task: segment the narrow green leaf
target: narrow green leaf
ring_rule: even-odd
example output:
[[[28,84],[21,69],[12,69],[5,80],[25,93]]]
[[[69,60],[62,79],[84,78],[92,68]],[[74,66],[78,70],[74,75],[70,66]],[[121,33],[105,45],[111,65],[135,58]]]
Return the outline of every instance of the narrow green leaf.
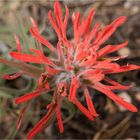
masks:
[[[13,98],[13,96],[9,94],[9,93],[2,90],[0,90],[0,97],[5,98]]]

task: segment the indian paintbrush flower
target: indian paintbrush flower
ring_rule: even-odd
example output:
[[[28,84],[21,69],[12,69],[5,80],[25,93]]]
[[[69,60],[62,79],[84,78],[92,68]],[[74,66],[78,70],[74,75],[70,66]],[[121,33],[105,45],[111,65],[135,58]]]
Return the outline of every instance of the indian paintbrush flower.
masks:
[[[19,116],[17,127],[19,129],[23,115],[27,108],[30,101],[45,92],[53,91],[52,101],[47,107],[47,113],[35,126],[28,134],[27,138],[30,139],[36,135],[44,128],[45,124],[51,120],[54,115],[56,115],[60,132],[61,134],[64,130],[63,123],[61,115],[61,104],[64,98],[68,98],[68,101],[76,105],[86,117],[90,120],[94,120],[94,118],[98,116],[98,114],[95,109],[91,98],[88,89],[88,87],[95,89],[103,93],[116,103],[133,112],[137,112],[137,108],[133,105],[127,102],[112,91],[118,89],[125,90],[131,87],[129,86],[125,86],[118,83],[110,79],[108,75],[139,69],[140,66],[129,64],[122,66],[116,63],[116,61],[124,58],[125,56],[110,57],[109,54],[127,46],[128,42],[127,41],[121,44],[117,45],[107,45],[103,47],[102,45],[116,30],[119,27],[126,21],[126,17],[122,16],[116,19],[110,24],[106,26],[102,29],[100,29],[101,23],[96,23],[91,30],[91,26],[95,12],[92,8],[86,18],[82,17],[78,11],[72,15],[72,20],[74,33],[74,37],[73,41],[69,41],[66,35],[66,31],[68,23],[69,15],[69,8],[65,7],[66,10],[64,20],[63,18],[61,8],[59,2],[54,2],[54,13],[50,10],[48,13],[48,18],[54,29],[58,37],[58,42],[56,47],[40,35],[38,27],[34,19],[31,18],[32,25],[30,29],[31,35],[39,42],[50,49],[53,54],[54,58],[50,58],[44,55],[41,49],[29,49],[33,54],[28,54],[22,53],[22,48],[19,40],[17,36],[15,36],[16,41],[17,45],[17,52],[15,51],[11,52],[10,54],[14,59],[19,60],[24,64],[27,62],[43,65],[45,69],[40,75],[37,81],[37,86],[35,91],[26,94],[22,96],[15,99],[16,104],[26,103],[26,106],[22,110]],[[82,91],[87,103],[87,108],[81,104],[78,98],[78,89],[82,89]],[[19,72],[11,76],[4,74],[3,78],[8,79],[14,79],[25,73],[23,72]],[[107,82],[109,84],[104,84],[103,81]]]

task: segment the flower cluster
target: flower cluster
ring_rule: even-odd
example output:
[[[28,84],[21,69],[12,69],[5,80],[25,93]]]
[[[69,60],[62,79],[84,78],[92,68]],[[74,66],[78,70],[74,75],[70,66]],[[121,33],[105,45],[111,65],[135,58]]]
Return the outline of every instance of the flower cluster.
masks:
[[[140,66],[129,64],[122,66],[116,63],[116,61],[125,57],[126,56],[122,56],[110,57],[109,54],[114,52],[128,45],[127,41],[121,44],[117,45],[107,45],[103,47],[102,45],[116,30],[119,27],[126,21],[126,17],[122,16],[116,19],[110,24],[101,29],[101,22],[97,23],[91,28],[92,23],[95,12],[95,10],[91,9],[87,17],[82,17],[78,11],[72,15],[72,21],[74,33],[74,37],[73,41],[68,41],[66,34],[66,30],[69,18],[69,11],[66,5],[65,17],[63,19],[61,8],[59,2],[54,2],[54,13],[50,10],[48,13],[48,18],[54,29],[58,37],[58,42],[56,48],[48,41],[40,35],[38,27],[34,19],[31,17],[32,27],[30,28],[30,32],[35,39],[42,44],[50,49],[53,54],[53,58],[49,58],[45,56],[42,50],[30,49],[33,54],[28,54],[22,53],[22,49],[19,40],[17,36],[15,36],[17,45],[17,52],[15,51],[11,52],[10,54],[14,59],[19,60],[25,64],[26,62],[44,65],[45,69],[40,75],[37,81],[38,83],[36,90],[32,92],[22,96],[15,99],[16,104],[26,103],[26,105],[21,112],[17,124],[17,129],[20,126],[22,117],[28,106],[28,104],[32,99],[37,97],[41,95],[41,93],[53,91],[52,101],[47,107],[47,113],[35,126],[28,134],[27,138],[30,139],[39,133],[44,127],[47,122],[50,121],[53,116],[56,115],[60,132],[61,134],[64,129],[61,114],[61,104],[64,98],[68,98],[68,101],[76,105],[86,117],[90,120],[94,120],[94,118],[98,116],[98,114],[95,109],[91,98],[88,89],[88,87],[95,89],[103,93],[116,103],[133,112],[137,112],[137,108],[133,105],[125,101],[112,91],[118,89],[125,90],[131,87],[129,86],[124,86],[109,78],[108,75],[139,69]],[[81,104],[78,98],[78,89],[82,90],[87,103],[87,108]],[[11,76],[5,75],[4,78],[9,79],[13,79],[18,77],[24,73],[21,72]],[[109,84],[104,84],[103,81],[104,81]]]

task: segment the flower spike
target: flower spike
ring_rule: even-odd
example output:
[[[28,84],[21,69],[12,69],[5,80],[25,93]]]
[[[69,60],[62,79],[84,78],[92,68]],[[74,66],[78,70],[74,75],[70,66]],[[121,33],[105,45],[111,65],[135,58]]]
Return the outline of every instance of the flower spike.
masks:
[[[95,13],[95,9],[91,9],[86,18],[79,12],[73,13],[71,18],[69,15],[69,10],[67,6],[65,6],[65,14],[64,16],[59,1],[54,1],[54,10],[50,10],[48,13],[48,18],[58,38],[58,41],[56,47],[51,44],[47,39],[40,35],[39,29],[36,22],[33,18],[30,18],[32,25],[30,28],[30,33],[38,42],[43,44],[51,50],[51,55],[46,56],[42,49],[41,50],[35,49],[30,48],[31,54],[25,54],[21,52],[21,45],[18,36],[15,35],[17,50],[10,52],[10,54],[14,60],[18,60],[18,62],[13,62],[13,60],[9,60],[0,57],[0,62],[14,68],[16,68],[20,71],[12,75],[4,75],[3,78],[10,80],[17,78],[23,74],[31,76],[36,79],[36,90],[16,98],[15,101],[16,104],[26,103],[26,106],[21,110],[17,124],[17,129],[20,127],[21,121],[27,108],[28,104],[32,100],[43,94],[48,94],[52,97],[52,101],[47,105],[46,109],[47,113],[30,131],[27,136],[27,139],[31,139],[35,137],[44,127],[49,125],[56,118],[58,125],[60,133],[63,133],[64,129],[61,109],[61,107],[63,111],[63,101],[70,102],[76,106],[89,120],[93,121],[95,117],[97,117],[100,115],[96,111],[92,101],[88,88],[92,88],[105,94],[109,98],[116,103],[122,106],[128,110],[133,112],[137,112],[137,108],[133,105],[127,102],[113,92],[115,91],[124,90],[130,89],[131,85],[127,86],[122,85],[113,80],[107,77],[115,73],[119,73],[134,70],[140,69],[140,66],[132,64],[122,65],[117,64],[117,60],[123,59],[127,56],[115,56],[111,57],[109,54],[113,53],[124,47],[128,46],[128,40],[122,43],[117,45],[111,45],[107,43],[105,47],[104,44],[107,40],[126,20],[126,16],[122,16],[116,19],[110,24],[101,29],[101,23],[99,22],[94,24],[93,28],[92,25]],[[67,31],[66,33],[67,26],[71,24],[67,22],[70,17],[72,21],[73,33],[73,39],[69,40],[67,37]],[[83,95],[80,94],[81,99],[85,98],[87,104],[87,108],[83,106],[79,98],[79,91],[83,90],[82,91]]]

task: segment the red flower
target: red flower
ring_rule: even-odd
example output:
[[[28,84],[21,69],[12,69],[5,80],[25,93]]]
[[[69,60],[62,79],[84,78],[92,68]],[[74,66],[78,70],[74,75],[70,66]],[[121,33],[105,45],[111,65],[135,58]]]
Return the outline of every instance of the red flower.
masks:
[[[20,104],[24,102],[28,104],[29,101],[45,92],[50,90],[54,90],[53,98],[52,99],[52,103],[47,106],[48,111],[47,113],[28,134],[28,139],[33,138],[38,132],[42,130],[46,123],[50,121],[56,112],[56,117],[58,121],[59,129],[61,133],[64,131],[60,110],[63,98],[68,98],[68,100],[77,106],[85,115],[88,119],[92,120],[99,115],[98,114],[95,109],[91,99],[88,91],[88,87],[95,89],[103,93],[116,103],[133,112],[137,112],[137,108],[133,105],[128,103],[114,93],[112,90],[119,89],[124,90],[129,88],[131,86],[124,86],[108,78],[108,74],[118,73],[133,70],[139,69],[140,66],[128,64],[124,66],[121,66],[115,62],[118,60],[124,58],[124,56],[110,57],[108,55],[113,52],[117,51],[117,50],[127,46],[128,42],[127,41],[121,44],[117,45],[108,45],[101,48],[101,46],[116,30],[119,27],[127,20],[125,16],[120,17],[115,20],[110,24],[101,29],[100,28],[101,23],[98,23],[90,30],[95,11],[93,8],[85,19],[78,11],[72,15],[72,20],[74,32],[74,40],[70,42],[67,38],[66,33],[67,23],[68,25],[69,11],[67,7],[66,8],[65,16],[63,20],[61,9],[59,2],[54,2],[54,17],[52,13],[51,9],[48,14],[49,19],[58,37],[57,47],[55,47],[48,41],[40,35],[39,30],[35,21],[31,17],[32,26],[30,29],[31,34],[41,43],[50,49],[54,55],[53,59],[45,56],[42,51],[33,49],[31,49],[34,55],[22,53],[20,43],[18,38],[16,35],[17,48],[18,52],[11,52],[10,54],[14,59],[19,60],[23,62],[27,62],[40,64],[45,66],[46,69],[40,76],[36,90],[20,97],[16,98],[15,103]],[[78,100],[77,96],[79,88],[83,89],[83,91],[87,104],[87,108],[82,105]],[[21,119],[27,107],[27,104],[21,112],[18,122],[18,129],[21,122]],[[21,75],[21,73],[18,73],[13,76],[3,76],[7,79],[12,79],[17,77]],[[102,83],[103,80],[109,83],[111,85],[106,85]],[[68,93],[65,92],[68,91]]]

